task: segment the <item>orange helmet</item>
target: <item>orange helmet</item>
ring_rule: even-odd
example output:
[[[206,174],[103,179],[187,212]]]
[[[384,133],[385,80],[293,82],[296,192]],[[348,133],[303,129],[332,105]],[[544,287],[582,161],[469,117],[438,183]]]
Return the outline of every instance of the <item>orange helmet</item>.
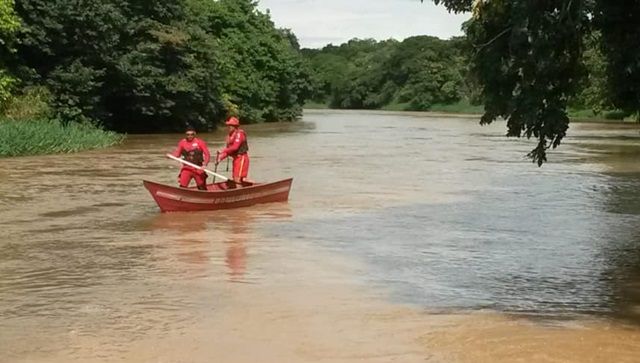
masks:
[[[230,117],[225,123],[226,125],[231,126],[239,126],[240,124],[240,122],[238,118],[234,117]]]

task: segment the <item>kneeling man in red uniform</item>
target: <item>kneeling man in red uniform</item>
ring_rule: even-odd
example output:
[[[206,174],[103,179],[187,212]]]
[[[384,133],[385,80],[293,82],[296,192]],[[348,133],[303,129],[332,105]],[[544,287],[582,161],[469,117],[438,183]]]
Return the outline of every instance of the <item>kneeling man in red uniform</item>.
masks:
[[[218,152],[216,163],[218,163],[228,157],[233,158],[233,172],[232,177],[234,182],[240,184],[248,177],[249,163],[248,146],[247,137],[245,131],[239,128],[240,124],[239,118],[231,117],[225,123],[229,129],[229,133],[226,139],[226,148]]]
[[[176,149],[172,154],[174,157],[181,157],[185,160],[193,164],[206,168],[210,160],[210,153],[205,142],[202,140],[196,137],[196,130],[192,127],[188,127],[186,131],[186,137],[180,141]],[[180,187],[187,188],[192,178],[194,179],[199,190],[207,190],[206,185],[207,174],[202,170],[196,169],[190,166],[184,165],[181,170],[178,179]]]

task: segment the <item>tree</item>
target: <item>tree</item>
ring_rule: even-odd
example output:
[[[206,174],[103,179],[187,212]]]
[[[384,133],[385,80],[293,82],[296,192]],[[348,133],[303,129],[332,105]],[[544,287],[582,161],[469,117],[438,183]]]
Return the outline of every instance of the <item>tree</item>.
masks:
[[[310,91],[310,80],[307,67],[298,52],[297,40],[291,31],[276,29],[269,16],[258,11],[255,2],[248,0],[101,0],[83,1],[81,7],[76,0],[17,0],[16,11],[23,18],[24,30],[17,35],[16,68],[25,86],[45,84],[52,94],[51,102],[57,117],[65,121],[91,121],[117,131],[142,132],[178,130],[190,125],[203,129],[211,129],[228,114],[238,112],[247,121],[293,120],[301,115],[301,107]]]
[[[583,57],[585,66],[587,70],[587,76],[583,79],[578,91],[575,96],[570,102],[570,106],[580,109],[591,109],[594,114],[599,114],[606,110],[612,110],[616,108],[613,104],[609,95],[607,80],[607,62],[600,48],[601,40],[601,34],[597,33],[587,35],[585,41],[586,48]]]
[[[378,108],[389,102],[393,97],[394,89],[385,88],[386,78],[385,64],[391,56],[396,43],[395,41],[389,41],[377,42],[372,39],[361,40],[354,39],[336,49],[334,53],[344,56],[343,60],[347,63],[344,67],[343,78],[337,80],[332,87],[331,106],[337,108],[366,109],[373,109]],[[333,51],[330,47],[329,51]]]
[[[171,89],[174,85],[169,82],[164,83],[159,91],[151,82],[141,82],[141,74],[168,79],[183,71],[179,67],[173,68],[167,37],[160,36],[163,31],[184,19],[184,13],[180,1],[155,1],[151,4],[143,0],[129,1],[121,0],[87,1],[80,7],[75,0],[17,0],[16,8],[24,22],[25,31],[21,32],[17,48],[22,67],[29,70],[23,77],[28,84],[46,84],[53,94],[53,105],[59,118],[65,121],[79,121],[90,120],[119,131],[168,130],[184,126],[185,120],[173,114],[167,118],[167,108],[176,103],[182,95]],[[141,52],[148,56],[134,67],[129,66],[132,58],[143,59]],[[150,53],[154,50],[165,55],[157,54],[155,58]],[[200,96],[196,93],[189,96],[195,98]],[[135,98],[143,94],[149,97]],[[187,58],[194,56],[182,53]]]
[[[216,121],[224,117],[224,111],[218,86],[220,79],[217,63],[217,49],[214,39],[197,27],[193,27],[183,23],[175,23],[171,25],[156,24],[148,33],[148,37],[142,39],[132,50],[121,57],[118,64],[118,70],[121,77],[121,83],[112,88],[107,101],[111,103],[114,110],[119,103],[121,112],[117,112],[116,120],[127,125],[127,129],[135,131],[154,130],[158,131],[182,129],[186,124],[205,130],[213,128]]]
[[[408,38],[399,43],[385,68],[390,78],[399,88],[398,101],[402,103],[408,103],[411,110],[429,110],[434,103],[454,103],[460,100],[463,79],[462,75],[463,65],[463,59],[452,42],[429,36],[417,36]]]
[[[449,41],[427,36],[417,36],[408,38],[401,42],[390,40],[378,42],[372,39],[353,39],[339,46],[330,45],[320,50],[303,50],[303,54],[309,61],[315,71],[314,82],[317,86],[313,96],[315,101],[327,102],[331,108],[376,109],[398,102],[407,110],[428,110],[436,103],[454,103],[460,100],[463,88],[464,59],[459,40]]]
[[[640,48],[639,44],[640,34],[640,2],[631,0],[616,1],[596,0],[593,11],[593,26],[601,35],[600,48],[606,59],[606,71],[608,91],[610,99],[614,106],[620,108],[628,114],[635,114],[638,121],[640,121]]]
[[[587,75],[584,63],[585,37],[597,30],[602,34],[600,45],[607,63],[606,72],[608,88],[612,104],[628,113],[638,113],[640,109],[640,47],[628,45],[637,44],[640,34],[640,3],[632,0],[618,1],[596,0],[432,0],[437,4],[443,4],[452,12],[472,12],[472,17],[464,26],[468,38],[475,48],[471,61],[471,73],[481,87],[481,98],[486,110],[481,120],[482,124],[490,123],[500,116],[508,122],[508,136],[537,137],[538,145],[529,155],[539,166],[546,162],[546,151],[560,144],[568,128],[567,104]]]
[[[17,83],[17,80],[9,69],[8,61],[14,58],[14,45],[16,34],[20,27],[20,22],[14,10],[14,0],[0,0],[0,112],[3,110],[6,103],[10,98],[13,90]]]
[[[301,115],[304,102],[311,92],[311,82],[309,72],[296,48],[298,43],[294,34],[287,30],[276,29],[268,14],[263,14],[256,9],[256,2],[249,0],[229,0],[211,1],[191,0],[191,21],[216,38],[220,53],[219,63],[221,77],[219,87],[225,103],[237,111],[244,120],[251,122],[284,120],[293,120]]]

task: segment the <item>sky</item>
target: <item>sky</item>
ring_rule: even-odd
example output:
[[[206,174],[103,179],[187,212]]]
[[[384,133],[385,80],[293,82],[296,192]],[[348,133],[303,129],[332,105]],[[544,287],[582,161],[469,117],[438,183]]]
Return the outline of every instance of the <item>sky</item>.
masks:
[[[379,40],[393,38],[400,40],[413,35],[431,35],[446,39],[458,35],[462,35],[461,24],[469,18],[469,14],[449,14],[443,6],[436,6],[429,0],[425,0],[423,4],[418,0],[259,0],[258,8],[264,12],[268,8],[277,27],[292,29],[297,36],[302,47],[311,48],[319,48],[331,43],[337,45],[354,38],[373,38]]]

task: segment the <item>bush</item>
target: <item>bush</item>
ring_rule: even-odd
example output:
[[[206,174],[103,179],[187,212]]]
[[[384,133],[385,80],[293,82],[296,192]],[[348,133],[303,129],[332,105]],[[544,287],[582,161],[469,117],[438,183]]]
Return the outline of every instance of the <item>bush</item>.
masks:
[[[52,112],[50,107],[51,97],[49,90],[45,87],[30,87],[24,89],[21,94],[15,95],[9,98],[3,111],[5,117],[12,120],[37,119],[46,119],[50,118]]]
[[[56,153],[66,153],[111,146],[119,143],[124,139],[123,135],[102,130],[90,124],[67,123],[66,125],[56,120],[0,120],[0,157]]]
[[[607,120],[622,120],[629,115],[628,112],[626,112],[619,110],[615,110],[611,111],[607,111],[603,113],[603,117]]]

